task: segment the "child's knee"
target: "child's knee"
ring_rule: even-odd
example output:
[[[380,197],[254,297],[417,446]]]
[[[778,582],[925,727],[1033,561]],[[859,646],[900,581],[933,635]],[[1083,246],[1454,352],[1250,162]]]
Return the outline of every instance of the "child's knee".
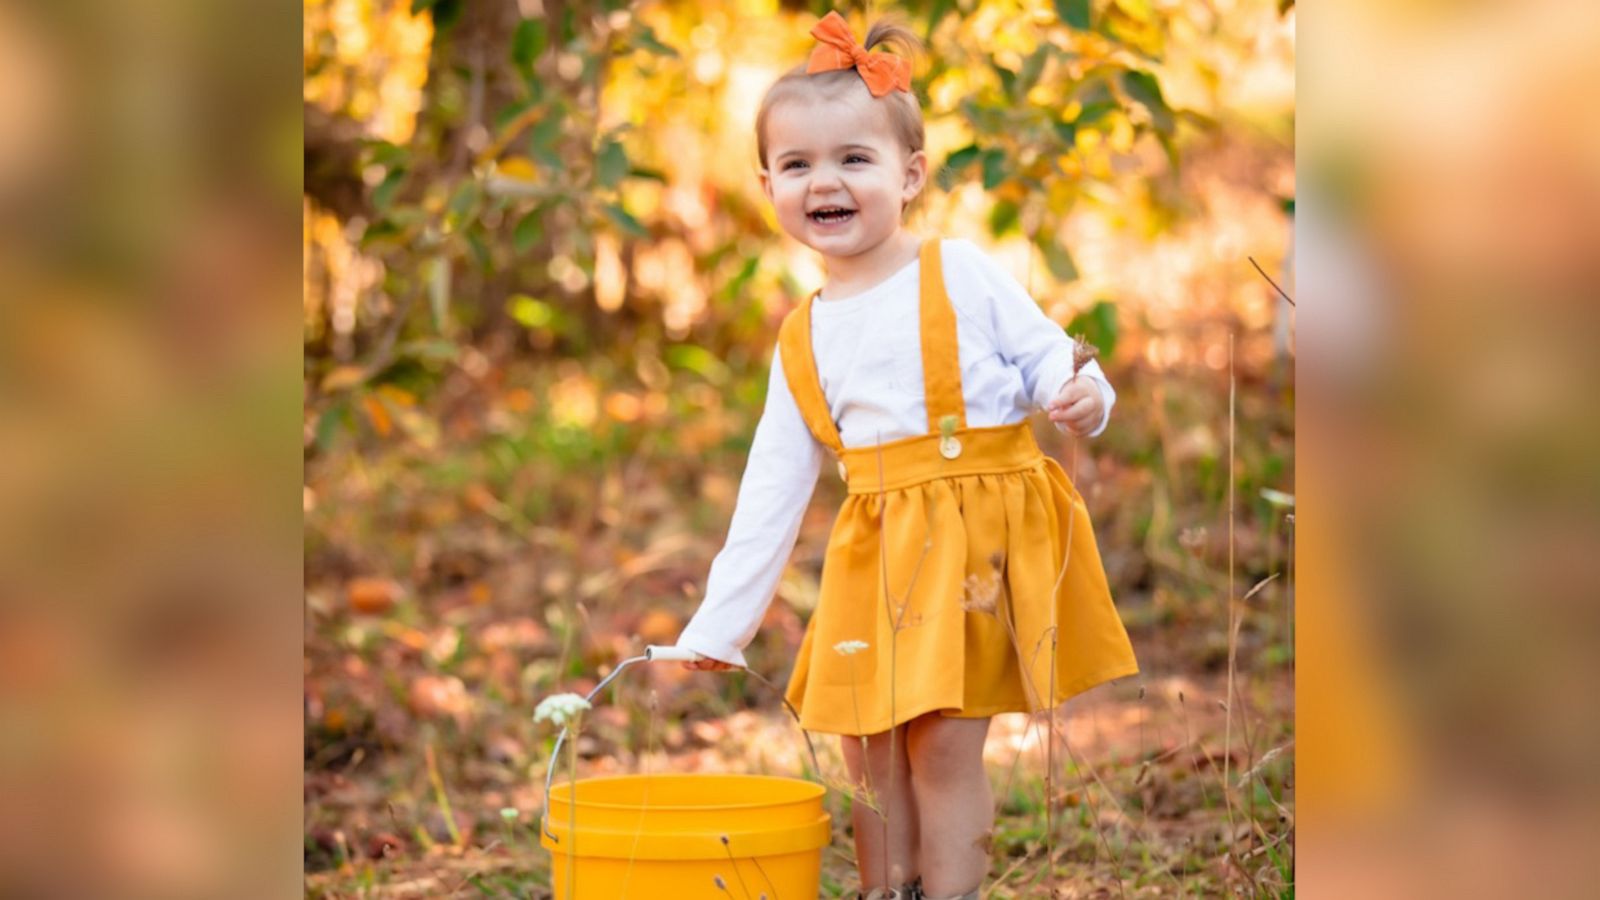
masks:
[[[903,747],[891,748],[890,735],[887,732],[866,737],[845,735],[841,739],[841,752],[848,766],[854,771],[859,771],[865,766],[874,771],[884,771],[890,765],[893,753],[903,753]],[[904,741],[904,733],[896,736],[897,741]]]
[[[907,751],[913,779],[930,784],[967,780],[983,771],[982,752],[987,720],[968,720],[941,717],[915,722],[908,733]]]

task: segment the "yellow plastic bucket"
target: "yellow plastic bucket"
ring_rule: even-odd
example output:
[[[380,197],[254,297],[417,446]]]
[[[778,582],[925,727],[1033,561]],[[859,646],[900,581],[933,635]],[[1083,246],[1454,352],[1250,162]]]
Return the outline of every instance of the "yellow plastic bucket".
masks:
[[[555,900],[684,900],[715,898],[812,900],[819,896],[822,849],[831,842],[831,820],[823,806],[824,786],[796,779],[758,775],[664,774],[592,778],[552,786],[548,793],[540,843],[552,853],[552,887]]]

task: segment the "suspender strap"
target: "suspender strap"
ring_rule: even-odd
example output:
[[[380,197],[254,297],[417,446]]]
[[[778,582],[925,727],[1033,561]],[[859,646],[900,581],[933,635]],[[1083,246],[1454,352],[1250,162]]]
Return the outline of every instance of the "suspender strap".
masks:
[[[956,430],[964,430],[967,425],[960,370],[955,312],[945,291],[939,239],[931,238],[923,242],[920,257],[920,324],[924,377],[925,403],[930,434],[940,434],[940,420],[947,415],[956,416]]]
[[[804,300],[786,316],[780,328],[779,345],[786,380],[804,421],[815,438],[833,451],[837,455],[843,451],[843,445],[820,385],[812,349],[810,312],[814,294]]]

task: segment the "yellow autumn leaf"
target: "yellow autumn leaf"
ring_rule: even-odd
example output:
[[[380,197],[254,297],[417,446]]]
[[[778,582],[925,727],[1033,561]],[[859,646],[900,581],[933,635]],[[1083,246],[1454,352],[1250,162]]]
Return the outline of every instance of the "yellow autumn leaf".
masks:
[[[395,385],[386,384],[377,388],[377,392],[386,399],[395,404],[403,407],[410,408],[416,406],[417,398],[413,393]]]
[[[387,410],[379,399],[370,393],[361,398],[363,407],[375,430],[381,436],[387,437],[392,432],[392,420]]]
[[[526,181],[531,181],[537,179],[537,169],[530,159],[520,156],[510,156],[496,162],[495,167],[497,174]]]
[[[1113,150],[1123,153],[1129,152],[1133,146],[1135,136],[1133,126],[1126,116],[1117,116],[1112,121],[1112,126],[1108,139],[1108,143]]]
[[[343,365],[333,368],[323,379],[319,388],[325,393],[347,389],[361,383],[365,377],[365,368],[360,366]]]

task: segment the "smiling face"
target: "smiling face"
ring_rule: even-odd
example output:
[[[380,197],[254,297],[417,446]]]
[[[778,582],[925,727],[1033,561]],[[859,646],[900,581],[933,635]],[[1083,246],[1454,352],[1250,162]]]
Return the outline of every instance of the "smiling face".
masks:
[[[829,259],[853,258],[878,248],[900,228],[903,207],[921,191],[927,172],[924,152],[910,151],[896,135],[885,111],[863,87],[833,96],[807,93],[781,100],[766,123],[766,160],[760,180],[784,231]]]

